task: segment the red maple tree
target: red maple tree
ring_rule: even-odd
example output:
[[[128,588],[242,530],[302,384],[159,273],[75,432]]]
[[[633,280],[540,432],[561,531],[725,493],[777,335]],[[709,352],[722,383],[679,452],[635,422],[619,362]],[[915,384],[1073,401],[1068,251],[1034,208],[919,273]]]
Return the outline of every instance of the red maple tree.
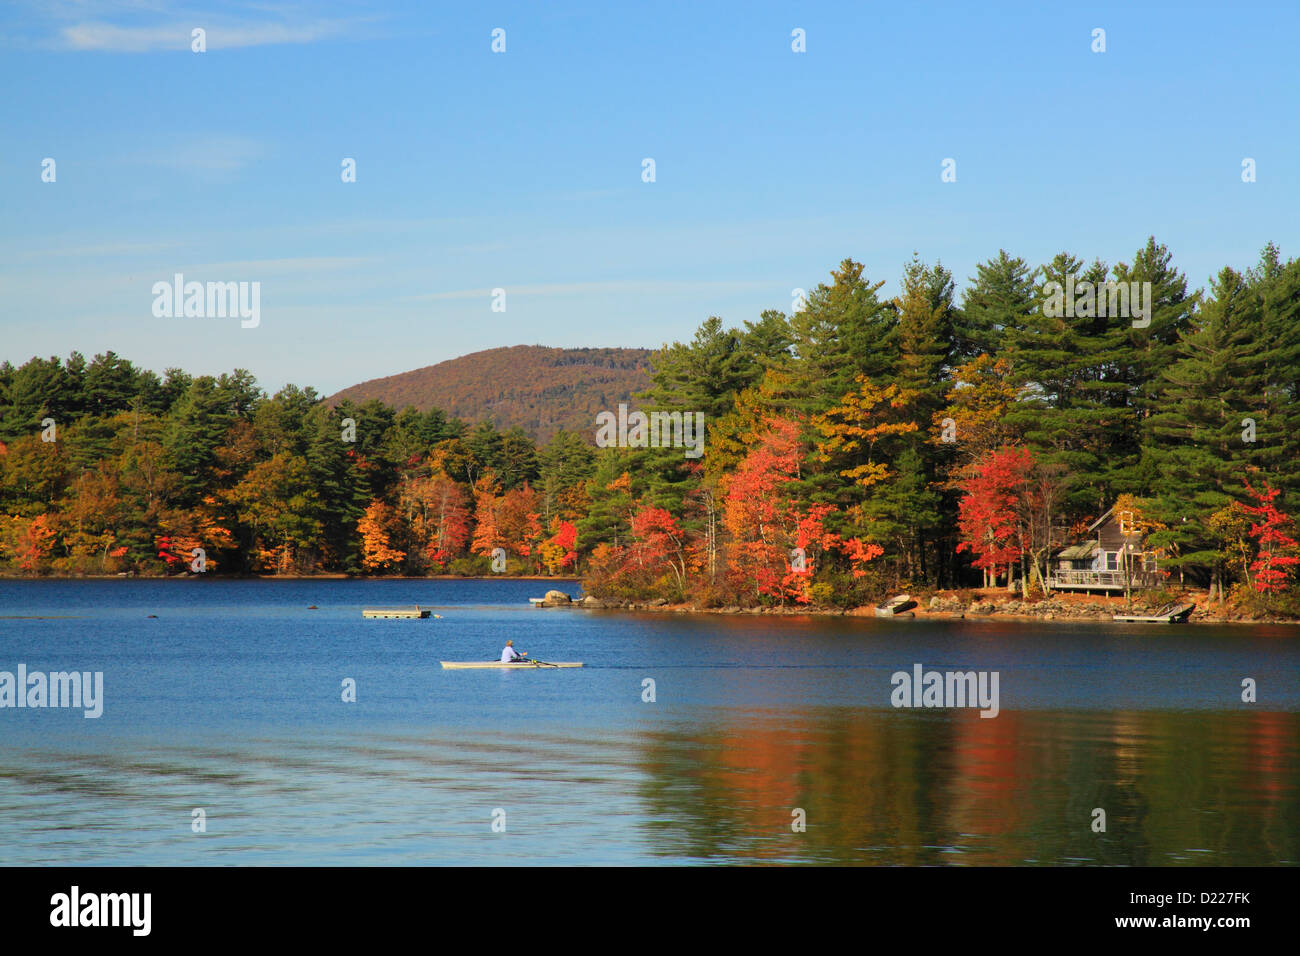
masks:
[[[1289,533],[1293,526],[1293,520],[1277,507],[1273,501],[1280,495],[1280,489],[1273,488],[1265,481],[1263,489],[1256,489],[1246,480],[1245,486],[1256,505],[1242,505],[1244,511],[1258,519],[1252,523],[1249,534],[1257,541],[1258,555],[1249,568],[1254,575],[1253,586],[1258,593],[1283,591],[1291,582],[1295,566],[1300,563],[1300,544]]]
[[[959,527],[963,538],[957,546],[957,552],[970,551],[975,557],[973,566],[990,572],[1020,559],[1025,549],[1020,530],[1018,505],[1027,492],[1028,481],[1034,467],[1033,457],[1027,449],[1004,446],[977,463],[968,477],[959,484],[964,494],[959,504]]]
[[[801,445],[799,423],[788,418],[767,418],[765,432],[724,483],[724,523],[733,540],[729,556],[733,580],[760,595],[809,604],[812,579],[821,556],[834,549],[847,556],[855,578],[866,574],[865,565],[883,553],[883,548],[855,537],[846,539],[826,529],[825,520],[837,512],[831,504],[802,505],[791,493],[791,484],[800,477]],[[802,554],[799,567],[791,557]]]

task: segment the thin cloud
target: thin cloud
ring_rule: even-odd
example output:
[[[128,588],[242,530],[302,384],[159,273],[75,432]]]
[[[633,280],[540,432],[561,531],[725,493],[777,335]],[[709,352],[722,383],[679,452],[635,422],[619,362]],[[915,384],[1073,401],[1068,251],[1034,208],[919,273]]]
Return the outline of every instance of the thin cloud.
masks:
[[[298,257],[290,258],[233,261],[188,265],[176,271],[215,273],[233,272],[282,275],[332,271],[358,266],[375,260],[364,257]]]
[[[554,296],[604,294],[639,294],[637,295],[736,292],[768,288],[770,283],[758,281],[685,281],[663,280],[617,280],[608,281],[501,286],[511,295]],[[490,297],[494,290],[485,288],[459,290],[404,297],[413,300],[454,300]]]
[[[173,241],[165,242],[114,242],[91,245],[67,246],[55,248],[24,251],[17,253],[18,257],[25,259],[64,258],[71,257],[100,258],[140,255],[160,252],[180,247],[187,243]]]
[[[69,50],[123,53],[139,53],[170,50],[190,51],[193,31],[197,27],[204,28],[206,50],[213,50],[284,44],[308,44],[345,35],[355,21],[343,20],[320,20],[304,23],[253,22],[213,23],[208,16],[197,15],[184,21],[152,26],[123,26],[100,22],[84,22],[62,28],[59,32],[60,46]]]
[[[265,147],[257,141],[243,137],[203,135],[199,138],[190,138],[143,152],[131,158],[133,163],[167,167],[199,173],[234,173],[250,165],[267,153]]]

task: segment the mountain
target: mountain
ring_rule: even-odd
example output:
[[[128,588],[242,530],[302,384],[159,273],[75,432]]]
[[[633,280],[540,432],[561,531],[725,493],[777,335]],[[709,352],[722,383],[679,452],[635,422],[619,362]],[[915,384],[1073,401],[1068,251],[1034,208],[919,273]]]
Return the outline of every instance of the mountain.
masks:
[[[426,367],[364,382],[342,390],[326,399],[332,405],[345,398],[359,404],[375,398],[399,410],[409,405],[423,411],[438,407],[452,417],[472,422],[491,420],[501,431],[518,425],[535,440],[544,443],[561,427],[594,438],[596,414],[603,410],[617,411],[617,405],[648,386],[650,350],[634,348],[595,348],[567,349],[520,345],[479,351]]]

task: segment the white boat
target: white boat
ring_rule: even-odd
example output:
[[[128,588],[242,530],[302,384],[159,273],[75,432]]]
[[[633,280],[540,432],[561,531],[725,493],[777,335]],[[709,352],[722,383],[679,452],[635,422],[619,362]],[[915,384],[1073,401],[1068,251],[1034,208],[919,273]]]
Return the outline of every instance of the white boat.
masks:
[[[530,660],[521,662],[504,662],[500,661],[480,662],[465,662],[443,661],[440,663],[444,669],[539,669],[562,668],[578,668],[583,666],[583,662],[547,662]]]
[[[875,608],[875,617],[892,617],[899,616],[917,606],[915,601],[911,600],[910,595],[902,594],[892,598],[883,605]]]

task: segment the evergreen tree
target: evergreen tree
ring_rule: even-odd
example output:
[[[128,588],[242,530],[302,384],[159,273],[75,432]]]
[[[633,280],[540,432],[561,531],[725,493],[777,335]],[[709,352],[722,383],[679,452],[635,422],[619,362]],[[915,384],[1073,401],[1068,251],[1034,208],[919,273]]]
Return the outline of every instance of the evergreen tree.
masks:
[[[1249,279],[1258,291],[1262,309],[1260,335],[1265,373],[1263,402],[1264,416],[1259,425],[1259,443],[1276,451],[1265,464],[1272,475],[1274,485],[1293,495],[1300,494],[1300,469],[1295,464],[1300,461],[1300,259],[1282,263],[1277,247],[1270,243],[1263,252],[1259,266],[1249,274]]]
[[[897,316],[893,303],[879,300],[877,293],[885,282],[871,282],[863,277],[864,266],[846,258],[832,274],[831,285],[821,284],[808,295],[807,307],[791,317],[790,324],[794,339],[796,392],[802,396],[800,411],[809,414],[824,412],[854,388],[859,376],[883,383],[893,378],[899,363]]]
[[[1261,326],[1261,306],[1255,291],[1239,273],[1225,267],[1211,284],[1211,296],[1193,326],[1185,329],[1173,353],[1178,357],[1164,373],[1158,392],[1152,387],[1148,404],[1152,413],[1146,420],[1146,472],[1159,478],[1150,484],[1159,491],[1154,516],[1168,528],[1152,536],[1153,542],[1173,550],[1172,567],[1199,566],[1220,569],[1224,556],[1208,517],[1244,495],[1245,468],[1256,462],[1262,451],[1247,440],[1243,419],[1258,418],[1265,391],[1264,347],[1258,338]]]
[[[1023,327],[1037,303],[1033,272],[1022,259],[1010,257],[1005,250],[1000,250],[997,258],[977,265],[977,274],[963,294],[962,307],[956,318],[954,347],[957,359],[967,361],[983,354],[996,355],[1002,346],[1005,334]]]
[[[636,399],[644,403],[643,410],[659,409],[671,411],[704,412],[707,422],[715,421],[729,410],[734,393],[761,374],[761,368],[754,362],[752,354],[742,351],[741,337],[735,329],[724,330],[720,318],[711,317],[702,324],[690,344],[674,343],[656,352],[652,360],[652,385]]]

